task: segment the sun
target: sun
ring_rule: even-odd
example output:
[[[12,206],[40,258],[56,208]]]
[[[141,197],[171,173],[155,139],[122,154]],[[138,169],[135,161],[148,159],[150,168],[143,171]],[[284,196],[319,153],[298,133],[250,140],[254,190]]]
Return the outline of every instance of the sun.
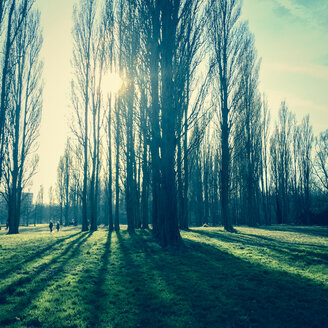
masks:
[[[105,93],[112,94],[116,94],[119,92],[123,85],[123,80],[119,74],[115,72],[110,72],[106,74],[103,79],[103,83],[102,88]]]

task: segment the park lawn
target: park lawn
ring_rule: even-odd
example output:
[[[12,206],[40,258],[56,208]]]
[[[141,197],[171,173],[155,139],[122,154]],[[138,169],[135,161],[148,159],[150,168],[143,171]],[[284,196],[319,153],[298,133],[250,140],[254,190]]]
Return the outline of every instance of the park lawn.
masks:
[[[153,241],[150,231],[137,231],[135,235],[129,235],[127,231],[109,233],[104,230],[82,233],[76,228],[53,233],[40,229],[33,233],[33,227],[16,236],[0,234],[0,327],[225,327],[328,327],[328,228],[310,227],[275,226],[266,229],[239,227],[234,234],[225,232],[220,228],[198,228],[182,233],[185,246],[181,251],[163,250]]]

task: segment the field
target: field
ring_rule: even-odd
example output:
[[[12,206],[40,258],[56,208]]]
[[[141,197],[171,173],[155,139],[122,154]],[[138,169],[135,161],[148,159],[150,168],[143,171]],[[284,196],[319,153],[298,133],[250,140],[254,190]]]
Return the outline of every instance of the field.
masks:
[[[94,232],[81,233],[78,228],[69,228],[50,234],[45,225],[40,227],[23,229],[21,235],[7,236],[4,230],[0,230],[0,327],[214,327],[328,327],[328,229],[319,227],[274,226],[266,229],[238,227],[235,234],[226,233],[220,228],[200,228],[182,232],[185,246],[181,251],[163,250],[153,241],[150,231],[137,231],[135,235],[129,235],[127,231],[109,233],[104,229]]]

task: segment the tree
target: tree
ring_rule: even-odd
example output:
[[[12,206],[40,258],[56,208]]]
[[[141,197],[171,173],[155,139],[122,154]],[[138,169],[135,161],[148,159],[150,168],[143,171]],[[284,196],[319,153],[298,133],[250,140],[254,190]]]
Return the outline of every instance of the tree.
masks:
[[[291,170],[292,160],[291,145],[293,144],[292,135],[292,130],[295,118],[289,110],[285,102],[282,102],[279,112],[279,119],[277,123],[273,134],[270,140],[271,170],[271,177],[275,194],[276,202],[276,211],[277,221],[279,224],[288,222],[289,216],[289,194],[291,183]]]
[[[95,20],[96,10],[96,0],[80,0],[78,5],[74,5],[73,19],[74,23],[73,32],[73,58],[72,62],[74,69],[74,79],[72,82],[72,97],[77,123],[77,127],[72,128],[75,135],[82,146],[84,155],[83,162],[83,182],[82,205],[82,231],[86,231],[89,229],[88,224],[88,208],[87,203],[88,181],[88,158],[89,130],[89,112],[92,105],[91,82],[95,82],[92,69],[92,53],[95,40],[96,26]]]
[[[261,99],[258,89],[258,78],[260,63],[257,58],[254,42],[254,37],[246,29],[244,43],[242,52],[241,65],[240,92],[241,100],[235,127],[234,132],[238,134],[236,141],[234,152],[241,151],[240,156],[239,165],[242,165],[239,171],[244,194],[242,198],[246,201],[247,225],[254,226],[259,223],[257,219],[259,215],[256,204],[256,197],[259,193],[260,171],[260,163],[261,159],[260,152],[261,141],[260,137]]]
[[[62,210],[64,207],[64,215],[65,219],[64,221],[66,226],[69,225],[69,212],[71,204],[70,200],[71,196],[71,191],[72,169],[72,153],[71,148],[70,141],[71,140],[67,139],[65,148],[64,155],[60,158],[57,170],[57,183],[59,194],[59,199],[61,211],[61,219],[63,214]]]
[[[13,75],[12,71],[14,60],[13,62],[12,49],[18,34],[22,31],[22,26],[25,21],[28,14],[34,3],[34,1],[23,0],[17,3],[16,0],[11,0],[10,4],[3,1],[1,1],[0,8],[0,22],[4,21],[4,15],[6,12],[6,4],[9,5],[6,31],[6,35],[4,43],[3,60],[3,64],[1,78],[0,112],[0,183],[3,172],[3,163],[7,137],[5,135],[6,116],[9,104],[10,85],[11,81],[10,80]]]
[[[54,215],[55,199],[54,191],[52,186],[50,186],[48,191],[49,205],[49,215],[51,219]]]
[[[119,41],[119,58],[120,72],[123,66],[127,77],[125,85],[125,93],[121,97],[120,108],[122,115],[125,132],[125,153],[126,157],[125,164],[126,169],[125,188],[125,199],[128,229],[131,233],[135,229],[138,218],[138,207],[137,186],[135,144],[135,132],[134,125],[136,114],[136,73],[137,57],[135,54],[139,52],[139,41],[138,31],[139,33],[137,6],[137,1],[128,0],[122,1],[119,9],[119,13],[121,18],[120,24]]]
[[[64,197],[64,187],[65,183],[64,162],[61,157],[57,169],[57,183],[56,181],[57,200],[59,204],[60,210],[60,224],[63,225],[63,217]]]
[[[12,60],[17,61],[13,67],[7,111],[7,121],[5,133],[7,140],[7,149],[4,158],[5,183],[7,191],[9,234],[18,233],[21,204],[22,192],[29,182],[35,172],[38,161],[38,157],[35,153],[37,149],[37,139],[39,135],[39,129],[41,117],[42,99],[42,62],[38,59],[42,44],[42,35],[39,27],[40,17],[39,12],[33,10],[28,13],[28,16],[21,26],[22,28],[17,34],[12,49]],[[15,23],[19,24],[21,15],[17,14]]]
[[[230,150],[231,129],[234,122],[236,109],[239,101],[238,84],[240,77],[240,68],[239,64],[242,50],[245,25],[239,22],[241,10],[241,2],[238,0],[215,0],[211,1],[208,9],[210,22],[208,31],[211,49],[211,62],[213,66],[213,74],[215,78],[215,83],[214,96],[218,106],[220,125],[221,157],[220,180],[220,189],[221,209],[224,228],[228,231],[233,231],[233,229],[229,215],[229,198],[231,167],[231,148]]]
[[[312,127],[310,124],[309,114],[303,119],[299,129],[300,136],[299,141],[300,142],[299,149],[299,158],[300,178],[300,182],[302,194],[302,206],[305,218],[303,223],[308,224],[310,223],[310,209],[311,203],[310,194],[312,174],[312,166],[311,162],[314,137],[313,136]]]
[[[262,171],[261,178],[261,185],[263,204],[263,208],[265,224],[267,225],[271,224],[271,212],[270,201],[269,178],[269,151],[268,147],[269,143],[270,119],[270,112],[268,106],[267,100],[263,96],[262,105],[262,111],[261,134],[261,167]]]
[[[107,162],[108,160],[107,185],[108,218],[106,221],[109,231],[112,231],[114,227],[113,216],[113,193],[112,186],[113,182],[112,169],[112,108],[113,101],[112,100],[113,96],[111,90],[108,96],[108,114],[107,127]],[[110,1],[106,1],[104,14],[103,16],[104,32],[104,36],[106,40],[107,49],[108,53],[107,52],[110,73],[113,71],[114,55],[114,12],[113,1],[109,0]]]
[[[42,224],[41,223],[43,222],[44,208],[44,189],[43,185],[40,185],[39,190],[37,194],[35,206],[35,218],[34,225],[36,225],[38,223]]]
[[[327,194],[328,190],[328,129],[319,134],[315,141],[315,149],[314,166],[313,164],[315,174],[317,178],[317,183],[320,189],[323,189]]]

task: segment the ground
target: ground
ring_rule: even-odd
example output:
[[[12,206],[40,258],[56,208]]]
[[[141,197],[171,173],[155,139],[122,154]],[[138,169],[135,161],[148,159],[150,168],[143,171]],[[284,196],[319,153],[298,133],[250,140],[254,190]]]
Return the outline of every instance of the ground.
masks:
[[[153,241],[150,231],[139,231],[134,235],[129,235],[127,231],[108,233],[105,229],[95,232],[81,233],[78,228],[69,228],[50,234],[45,226],[23,229],[21,234],[14,236],[6,235],[4,230],[0,230],[0,327],[189,327],[328,327],[328,229],[320,227],[306,227],[276,226],[268,228],[254,228],[238,227],[235,234],[225,232],[220,228],[198,228],[182,233],[185,246],[181,251],[163,250]]]

